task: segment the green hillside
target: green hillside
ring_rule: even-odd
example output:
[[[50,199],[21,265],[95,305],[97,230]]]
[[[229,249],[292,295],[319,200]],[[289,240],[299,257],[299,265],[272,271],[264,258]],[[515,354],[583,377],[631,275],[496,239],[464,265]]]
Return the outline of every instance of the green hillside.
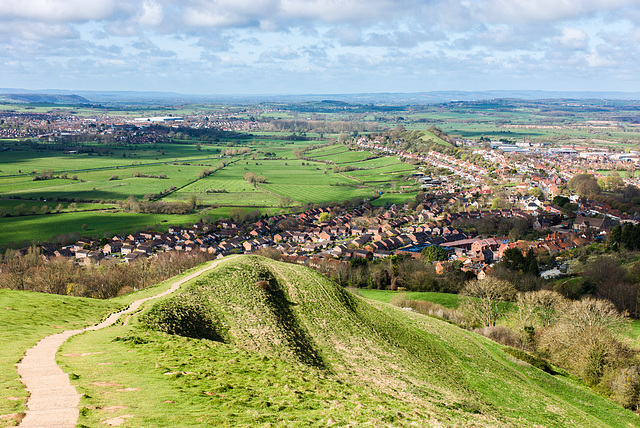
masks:
[[[381,302],[373,302],[354,296],[309,269],[253,256],[234,258],[183,288],[181,293],[159,302],[118,326],[74,337],[64,345],[59,358],[84,396],[80,423],[92,427],[115,421],[128,426],[361,426],[542,426],[627,427],[640,425],[639,417],[600,397],[568,377],[550,375],[512,358],[498,344],[438,320],[408,312]]]

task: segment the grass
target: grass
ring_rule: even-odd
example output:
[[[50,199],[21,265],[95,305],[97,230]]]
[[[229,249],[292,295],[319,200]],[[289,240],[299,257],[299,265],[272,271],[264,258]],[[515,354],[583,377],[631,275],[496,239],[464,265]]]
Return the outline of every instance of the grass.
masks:
[[[386,290],[362,289],[358,289],[358,292],[363,298],[389,303],[393,297],[401,293],[407,294],[408,299],[415,300],[426,301],[442,305],[447,308],[456,309],[458,305],[459,296],[457,294],[430,292],[402,292]]]
[[[179,215],[145,214],[118,212],[72,212],[68,213],[3,218],[0,230],[0,246],[5,246],[11,243],[27,243],[50,240],[57,236],[65,234],[77,233],[83,236],[96,236],[101,237],[106,233],[110,235],[158,226],[167,228],[170,224],[179,225],[193,224],[200,216],[199,214]],[[83,229],[82,225],[87,225],[87,229]]]
[[[204,144],[199,152],[194,141],[124,146],[98,146],[93,142],[85,142],[86,146],[109,151],[91,155],[70,155],[51,149],[33,151],[18,140],[1,140],[0,145],[11,150],[3,152],[0,168],[0,207],[3,213],[12,213],[13,207],[25,203],[27,210],[42,208],[45,203],[53,210],[60,200],[111,203],[133,196],[140,200],[149,195],[165,194],[163,201],[185,201],[195,194],[200,205],[209,205],[220,213],[227,212],[233,207],[252,208],[267,212],[280,211],[284,197],[294,201],[286,205],[337,202],[357,198],[370,199],[383,191],[402,187],[401,178],[414,170],[412,166],[402,163],[395,157],[382,157],[364,160],[372,154],[366,151],[350,151],[343,145],[332,145],[308,152],[323,162],[303,161],[294,157],[294,152],[319,141],[286,141],[278,138],[282,135],[272,133],[267,135],[255,135],[253,139]],[[0,232],[0,246],[46,240],[58,235],[76,232],[83,233],[79,226],[88,224],[88,234],[100,236],[106,232],[117,233],[124,229],[128,230],[150,226],[162,220],[184,224],[197,215],[169,219],[165,216],[132,216],[125,213],[96,214],[66,213],[53,216],[24,216],[5,220],[7,227]],[[220,149],[247,148],[254,150],[252,156],[232,156],[230,164],[203,179],[197,177],[204,168],[215,168],[220,161]],[[327,167],[326,160],[366,169],[337,174]],[[52,167],[57,176],[66,171],[68,177],[34,181],[32,171],[42,172]],[[247,171],[266,177],[267,182],[255,187],[242,178]],[[405,196],[385,196],[384,200],[404,201]],[[281,159],[261,159],[266,152],[271,152]],[[161,173],[167,178],[157,178]]]
[[[25,350],[33,346],[37,341],[46,336],[66,330],[75,329],[98,322],[108,313],[120,307],[119,302],[51,295],[22,291],[13,291],[0,289],[0,344],[0,411],[0,415],[24,412],[27,394],[15,370],[15,366],[23,357]]]
[[[76,336],[65,343],[59,358],[83,396],[80,424],[99,427],[118,415],[126,420],[126,426],[324,426],[328,425],[419,426],[636,426],[639,417],[602,398],[570,378],[550,375],[504,353],[501,346],[474,334],[438,320],[351,295],[318,274],[304,268],[246,255],[230,261],[187,285],[179,295],[166,298],[171,304],[185,298],[208,306],[225,338],[220,342],[165,334],[140,323],[153,304],[125,324]],[[259,280],[268,284],[268,291],[256,285]]]
[[[169,288],[172,283],[202,267],[198,266],[164,282],[140,291],[108,300],[102,300],[31,292],[0,289],[0,344],[0,416],[24,412],[27,395],[14,366],[22,359],[26,350],[32,347],[42,338],[62,331],[80,328],[98,323],[109,314],[127,306],[134,300],[155,295]],[[0,426],[11,426],[15,422],[15,418],[0,418]]]
[[[405,201],[410,200],[414,200],[418,192],[414,191],[415,192],[401,193],[384,193],[378,198],[372,201],[372,205],[377,206],[384,206],[388,201],[390,205],[391,204],[404,204]]]
[[[633,319],[630,324],[628,328],[623,332],[624,336],[631,346],[636,348],[640,347],[640,320],[636,319]]]

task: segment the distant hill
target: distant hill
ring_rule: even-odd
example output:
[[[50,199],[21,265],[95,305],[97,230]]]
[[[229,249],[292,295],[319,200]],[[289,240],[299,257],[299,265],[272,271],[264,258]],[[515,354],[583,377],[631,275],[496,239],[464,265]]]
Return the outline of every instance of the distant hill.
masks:
[[[90,104],[90,101],[83,97],[78,95],[47,94],[13,94],[9,93],[0,95],[0,102],[17,103],[27,103],[50,104]]]
[[[137,319],[108,331],[82,334],[65,346],[63,364],[79,379],[75,382],[85,396],[80,424],[95,426],[107,415],[99,410],[120,405],[122,414],[131,415],[126,426],[252,426],[270,424],[285,426],[368,425],[372,426],[581,427],[638,427],[638,416],[598,396],[568,376],[548,374],[508,355],[498,344],[447,323],[382,303],[367,301],[348,292],[310,269],[254,256],[242,256],[226,262],[174,296],[153,305]],[[135,391],[135,405],[120,392]],[[108,381],[121,389],[104,392]]]
[[[77,91],[50,89],[35,90],[0,88],[0,98],[8,95],[15,96],[26,95],[79,97],[85,99],[80,103],[125,104],[153,104],[176,105],[188,103],[236,103],[240,104],[270,102],[300,103],[305,102],[334,103],[338,102],[347,103],[394,105],[403,104],[436,104],[454,101],[471,101],[501,99],[507,98],[531,100],[566,99],[636,100],[640,100],[640,92],[588,91],[562,91],[516,90],[458,91],[438,91],[407,93],[365,93],[343,94],[260,94],[251,95],[243,94],[184,94],[171,92],[137,91]],[[45,102],[43,101],[19,101],[23,102]]]

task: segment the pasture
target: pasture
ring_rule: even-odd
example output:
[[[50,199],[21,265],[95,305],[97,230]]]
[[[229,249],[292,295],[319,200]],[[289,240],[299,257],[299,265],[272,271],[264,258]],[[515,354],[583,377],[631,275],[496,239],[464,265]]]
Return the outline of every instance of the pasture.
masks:
[[[62,235],[77,235],[98,237],[109,236],[122,233],[128,233],[149,228],[164,230],[170,225],[191,225],[200,218],[200,214],[177,215],[161,214],[149,214],[118,212],[104,212],[85,211],[54,214],[25,216],[4,218],[0,220],[2,224],[0,231],[0,247],[7,246],[28,244],[34,242],[46,242]]]
[[[196,140],[182,140],[171,143],[105,144],[92,141],[84,143],[91,153],[67,154],[54,144],[29,145],[16,140],[0,140],[0,146],[5,149],[0,160],[0,215],[9,216],[2,221],[5,226],[0,234],[0,246],[45,240],[70,233],[96,236],[128,230],[152,227],[163,220],[183,224],[198,218],[198,214],[169,217],[121,212],[83,212],[87,210],[105,209],[118,210],[116,203],[132,196],[139,200],[186,201],[195,196],[200,209],[205,209],[210,217],[217,218],[229,214],[234,207],[251,211],[258,209],[263,213],[277,213],[301,204],[339,202],[355,198],[372,199],[383,189],[396,188],[404,177],[416,169],[394,157],[377,157],[377,153],[349,150],[346,145],[336,144],[305,152],[304,156],[318,161],[299,160],[295,153],[324,141],[289,141],[286,134],[265,133],[252,138],[203,143],[198,148]],[[244,176],[249,172],[267,179],[261,183],[249,183]],[[359,169],[336,174],[329,163]],[[252,151],[247,154],[232,154],[221,157],[221,151],[247,149]],[[404,201],[408,196],[385,196],[385,200]],[[60,214],[45,214],[54,211],[57,206]],[[72,209],[67,207],[74,201],[77,206]],[[220,169],[221,162],[227,163]]]

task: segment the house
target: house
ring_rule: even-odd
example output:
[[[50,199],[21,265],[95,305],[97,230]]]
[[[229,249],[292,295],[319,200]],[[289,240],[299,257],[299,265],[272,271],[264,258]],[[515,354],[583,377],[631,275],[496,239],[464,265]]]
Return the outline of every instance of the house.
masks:
[[[61,248],[53,252],[56,257],[73,257],[74,255],[74,253],[68,248]]]
[[[144,257],[142,252],[135,252],[131,252],[125,255],[124,260],[126,263],[130,263],[140,258],[140,257]]]
[[[593,218],[581,216],[577,216],[574,222],[573,226],[574,230],[580,231],[593,230],[599,231],[604,228],[605,218]]]
[[[370,260],[373,258],[373,253],[370,251],[357,249],[353,251],[352,256],[353,257],[359,257],[364,258]]]
[[[446,272],[450,272],[453,268],[452,267],[452,263],[449,261],[436,261],[434,264],[435,270],[437,275],[442,275]]]
[[[80,249],[76,251],[75,254],[76,259],[82,259],[86,258],[90,251],[91,250]]]
[[[125,256],[135,251],[136,247],[134,245],[128,244],[124,244],[126,245],[122,245],[121,249],[121,253],[124,257]]]
[[[103,248],[103,253],[108,254],[118,254],[120,253],[123,246],[122,242],[118,241],[112,241],[114,242],[107,243]]]

